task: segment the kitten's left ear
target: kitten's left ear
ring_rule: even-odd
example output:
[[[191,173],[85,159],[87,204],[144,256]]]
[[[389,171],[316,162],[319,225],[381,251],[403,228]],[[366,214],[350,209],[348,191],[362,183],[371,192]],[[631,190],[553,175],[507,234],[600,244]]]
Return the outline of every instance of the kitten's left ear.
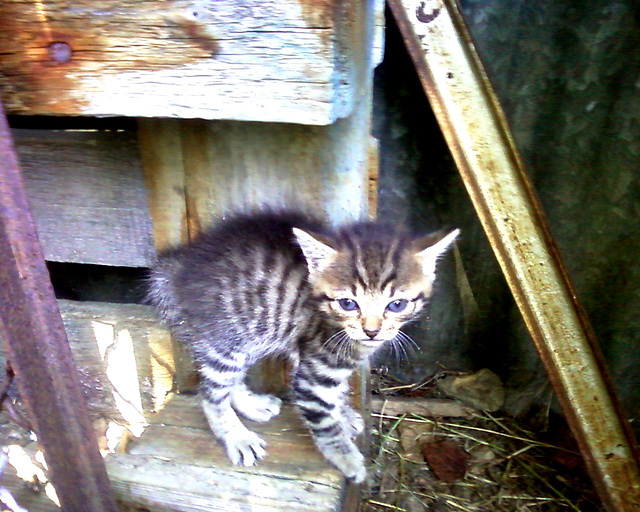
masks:
[[[293,232],[300,247],[306,259],[310,275],[314,275],[322,271],[334,261],[336,250],[330,246],[317,235],[313,235],[301,229],[294,227]]]
[[[459,235],[460,231],[459,228],[449,232],[444,229],[426,236],[417,240],[415,244],[419,251],[415,256],[421,264],[425,274],[434,274],[437,261],[447,250]]]

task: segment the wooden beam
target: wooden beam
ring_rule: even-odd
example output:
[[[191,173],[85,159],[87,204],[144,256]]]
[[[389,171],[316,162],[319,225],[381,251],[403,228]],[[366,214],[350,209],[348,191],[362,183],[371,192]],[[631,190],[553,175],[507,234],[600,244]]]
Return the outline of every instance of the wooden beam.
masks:
[[[158,323],[155,313],[150,306],[131,304],[121,304],[59,300],[58,304],[74,362],[80,375],[80,386],[92,420],[102,419],[115,422],[133,431],[140,430],[152,414],[160,410],[175,387],[175,368],[171,338],[168,330]],[[0,346],[0,366],[3,367],[8,358],[6,349]]]
[[[197,232],[225,214],[238,209],[249,209],[262,205],[277,207],[300,208],[335,223],[358,219],[367,215],[368,199],[368,175],[367,170],[369,143],[368,128],[368,115],[362,113],[327,127],[313,127],[283,124],[191,121],[183,123],[183,151],[186,176],[185,181],[190,231],[194,237]],[[272,392],[281,387],[282,379],[281,364],[266,363],[252,383]]]
[[[141,158],[146,182],[154,235],[155,247],[159,251],[189,242],[187,203],[185,193],[185,174],[183,158],[182,135],[183,121],[168,119],[147,119],[139,118],[138,123],[138,134]],[[173,358],[175,362],[175,380],[178,390],[182,392],[191,392],[196,389],[198,380],[193,361],[188,351],[180,343],[173,343]]]
[[[253,510],[263,512],[297,511],[314,512],[340,510],[343,476],[322,457],[315,447],[308,431],[293,408],[287,404],[277,417],[265,424],[249,422],[250,428],[260,434],[267,443],[268,456],[254,467],[233,466],[228,460],[222,446],[214,440],[196,397],[179,395],[173,398],[162,412],[152,419],[149,426],[140,439],[131,441],[126,454],[108,455],[106,462],[116,495],[124,510],[135,511],[143,509],[152,511],[199,512],[210,510]]]
[[[220,0],[213,2],[190,0],[162,1],[110,0],[25,2],[21,0],[4,0],[0,5],[0,92],[10,113],[31,114],[202,118],[290,122],[324,125],[351,114],[359,93],[357,77],[359,64],[353,50],[359,24],[350,16],[359,2],[331,0],[319,2],[302,2],[295,0]]]
[[[26,130],[12,130],[24,177],[26,190],[47,260],[54,261],[135,267],[149,266],[155,255],[151,230],[151,223],[137,142],[133,132]]]
[[[138,120],[138,135],[140,154],[147,190],[150,213],[153,220],[153,231],[156,250],[161,250],[188,242],[187,218],[183,158],[181,136],[181,121],[168,119],[142,119]]]

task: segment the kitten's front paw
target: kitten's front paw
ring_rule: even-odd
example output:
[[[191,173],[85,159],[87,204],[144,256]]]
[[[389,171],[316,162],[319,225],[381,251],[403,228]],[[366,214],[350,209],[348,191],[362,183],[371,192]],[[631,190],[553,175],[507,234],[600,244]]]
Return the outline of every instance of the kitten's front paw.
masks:
[[[343,413],[344,419],[343,424],[349,433],[350,437],[354,438],[363,432],[365,425],[364,421],[361,415],[352,408],[347,406],[343,409]]]
[[[266,452],[264,448],[267,443],[259,436],[251,431],[245,429],[242,431],[228,432],[223,441],[228,455],[233,465],[252,466],[259,460],[266,456]]]
[[[248,419],[259,422],[266,422],[279,414],[281,408],[282,400],[272,395],[263,395],[251,393],[243,393],[233,397],[233,407],[241,414]]]

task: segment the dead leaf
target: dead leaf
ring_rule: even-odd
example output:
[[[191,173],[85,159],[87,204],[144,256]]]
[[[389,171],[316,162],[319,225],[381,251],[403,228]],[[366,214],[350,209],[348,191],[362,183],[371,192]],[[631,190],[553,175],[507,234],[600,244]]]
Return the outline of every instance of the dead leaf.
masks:
[[[468,462],[468,456],[466,452],[456,444],[450,441],[443,440],[421,444],[421,451],[425,461],[434,474],[440,479],[448,483],[463,478],[466,474]]]
[[[421,454],[421,445],[426,442],[431,442],[433,439],[433,432],[434,426],[430,423],[418,423],[403,421],[398,427],[400,434],[400,443],[403,449],[403,453],[408,460],[421,464],[424,460]]]

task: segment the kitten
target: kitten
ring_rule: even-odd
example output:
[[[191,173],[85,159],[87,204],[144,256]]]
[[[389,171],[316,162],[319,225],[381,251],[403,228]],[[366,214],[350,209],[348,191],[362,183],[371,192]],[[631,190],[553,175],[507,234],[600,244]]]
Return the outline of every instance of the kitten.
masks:
[[[296,404],[313,434],[317,447],[332,464],[357,483],[366,477],[364,460],[353,440],[363,429],[363,418],[348,405],[348,378],[361,362],[385,343],[392,343],[401,336],[400,327],[417,316],[432,292],[437,261],[460,232],[440,232],[416,238],[405,230],[374,222],[361,222],[334,230],[297,213],[259,213],[234,216],[209,229],[187,246],[164,252],[151,272],[149,298],[177,338],[191,348],[200,366],[202,405],[209,424],[234,464],[250,466],[266,455],[264,441],[241,423],[236,413],[255,421],[265,422],[279,413],[281,401],[274,396],[254,394],[243,382],[248,368],[262,357],[272,354],[285,355],[292,363],[292,385]]]

